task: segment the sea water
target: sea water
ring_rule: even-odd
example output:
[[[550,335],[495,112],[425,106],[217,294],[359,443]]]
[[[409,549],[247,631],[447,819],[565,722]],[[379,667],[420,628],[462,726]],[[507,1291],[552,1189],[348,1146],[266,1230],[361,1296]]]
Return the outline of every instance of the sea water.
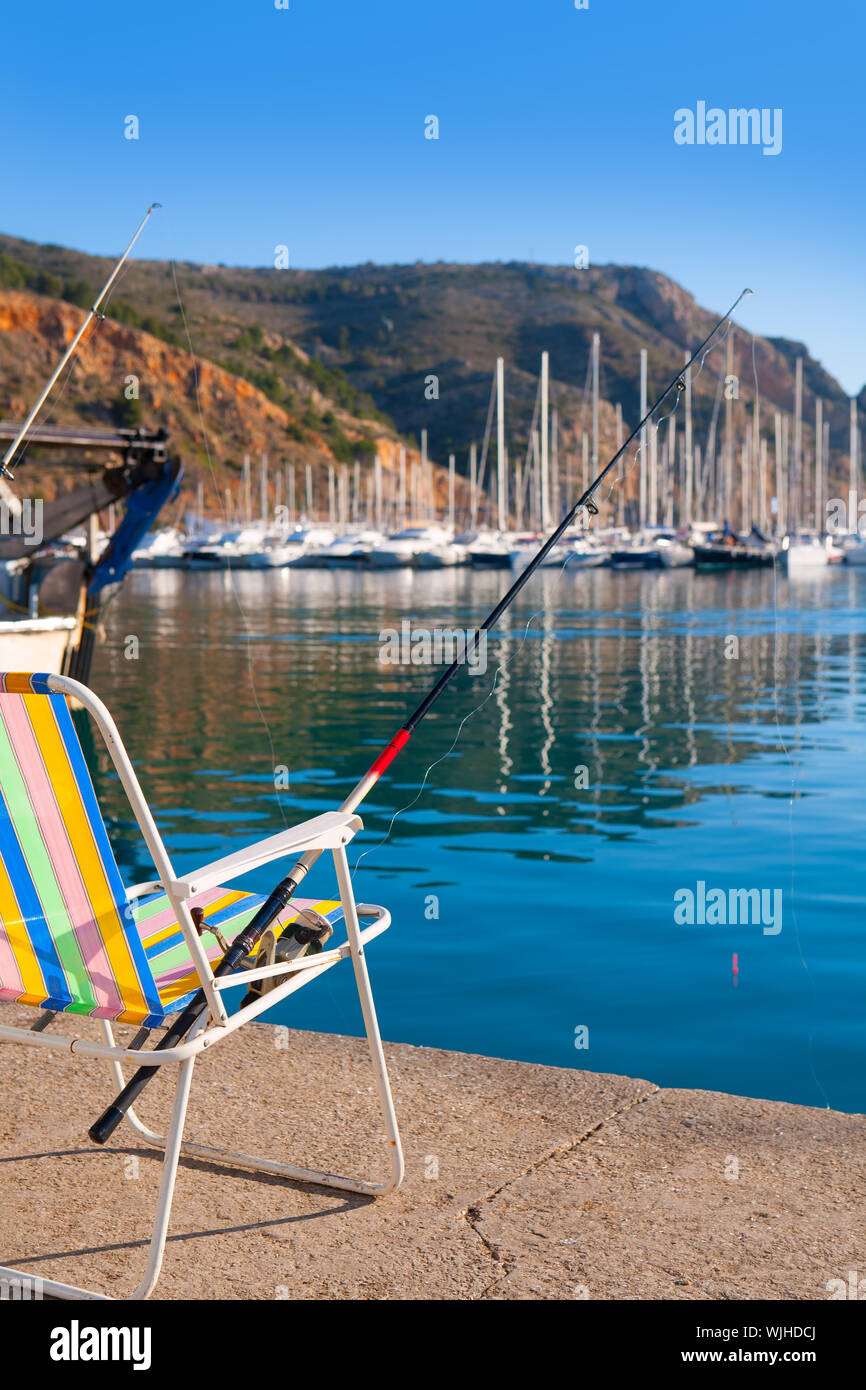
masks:
[[[361,808],[365,827],[350,847],[357,898],[389,907],[394,925],[367,952],[382,1032],[387,1039],[646,1078],[660,1085],[704,1088],[849,1110],[866,1110],[864,899],[866,803],[866,572],[838,567],[797,583],[777,573],[544,571],[534,577],[489,642],[484,674],[462,672]],[[167,571],[134,573],[107,611],[91,683],[113,711],[178,870],[188,869],[339,804],[441,668],[383,659],[384,630],[475,626],[508,582],[508,574],[465,570],[380,573],[283,570],[204,575]],[[362,1025],[350,967],[339,966],[280,1006],[280,1020],[301,1027],[358,1035]],[[150,876],[149,860],[104,750],[90,756],[126,882]],[[325,858],[304,885],[309,894],[336,894]],[[289,865],[260,869],[241,884],[266,893]]]

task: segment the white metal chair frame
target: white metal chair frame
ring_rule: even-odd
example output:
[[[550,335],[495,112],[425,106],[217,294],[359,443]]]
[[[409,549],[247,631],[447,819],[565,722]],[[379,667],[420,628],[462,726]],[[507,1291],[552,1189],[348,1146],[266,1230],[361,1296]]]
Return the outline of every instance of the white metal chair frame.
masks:
[[[128,1049],[116,1043],[110,1022],[100,1019],[103,1042],[0,1025],[0,1040],[108,1060],[118,1091],[125,1085],[121,1062],[159,1066],[180,1064],[169,1130],[164,1137],[146,1126],[131,1107],[126,1116],[135,1131],[147,1144],[165,1151],[157,1207],[144,1278],[128,1299],[146,1299],[157,1283],[162,1263],[179,1158],[181,1153],[287,1178],[367,1195],[384,1195],[398,1188],[404,1174],[403,1154],[363,947],[390,926],[390,913],[380,907],[355,902],[345,846],[363,825],[358,815],[335,812],[320,815],[177,879],[129,758],[110,713],[94,693],[77,681],[54,675],[47,680],[50,690],[77,699],[91,714],[107,746],[157,872],[157,878],[127,890],[130,901],[159,889],[166,893],[190,951],[209,1009],[184,1043],[163,1051]],[[352,960],[390,1156],[390,1176],[380,1183],[357,1180],[182,1139],[195,1058],[201,1053],[275,1006],[346,957]],[[329,850],[333,856],[347,934],[344,945],[311,956],[215,978],[186,903],[191,896],[286,855],[296,856],[312,849]],[[229,1018],[221,996],[225,989],[276,975],[285,977],[267,993]],[[53,1297],[73,1299],[106,1299],[105,1295],[42,1278],[42,1292]],[[0,1267],[0,1279],[34,1279],[20,1270]],[[372,924],[362,929],[358,918],[374,918]]]

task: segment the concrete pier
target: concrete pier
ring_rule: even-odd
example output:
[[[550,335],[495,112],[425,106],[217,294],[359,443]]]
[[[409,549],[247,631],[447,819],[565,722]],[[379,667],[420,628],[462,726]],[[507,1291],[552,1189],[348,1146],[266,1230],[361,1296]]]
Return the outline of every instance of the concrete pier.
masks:
[[[866,1274],[866,1117],[709,1092],[661,1089],[649,1081],[392,1044],[385,1048],[406,1152],[407,1178],[399,1193],[374,1201],[191,1159],[182,1159],[158,1299],[780,1299],[829,1299],[828,1282]],[[107,1065],[0,1043],[0,1263],[122,1296],[138,1282],[155,1201],[161,1158],[124,1127],[107,1150],[93,1147],[85,1132],[114,1092]],[[187,1137],[359,1177],[384,1177],[387,1162],[363,1040],[252,1025],[196,1063]],[[139,1113],[155,1127],[163,1122],[173,1068],[152,1083]],[[3,1005],[3,1021],[29,1027],[35,1011]],[[52,1030],[96,1036],[92,1023],[57,1020]]]

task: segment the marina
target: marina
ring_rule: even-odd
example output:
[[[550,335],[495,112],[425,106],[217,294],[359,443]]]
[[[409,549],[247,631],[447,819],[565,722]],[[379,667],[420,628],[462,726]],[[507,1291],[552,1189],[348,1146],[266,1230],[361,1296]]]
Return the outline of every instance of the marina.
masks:
[[[186,514],[184,530],[165,526],[146,539],[131,560],[139,568],[215,568],[352,567],[437,569],[458,566],[523,570],[574,497],[588,487],[590,463],[597,472],[601,444],[599,386],[600,334],[593,334],[587,392],[591,433],[580,434],[582,454],[569,457],[562,446],[557,412],[550,409],[550,353],[542,352],[530,433],[522,463],[511,465],[506,448],[506,371],[502,357],[495,362],[484,441],[468,448],[468,473],[458,505],[456,455],[450,453],[446,470],[433,465],[426,430],[422,432],[417,462],[408,462],[405,445],[378,452],[371,467],[327,464],[327,510],[316,509],[312,472],[306,468],[302,507],[295,466],[245,454],[235,491],[226,488],[219,517],[204,516],[204,487],[199,487],[197,511]],[[683,370],[663,428],[654,421],[641,426],[636,444],[624,453],[606,497],[600,492],[542,563],[659,570],[690,565],[716,568],[782,565],[791,572],[810,573],[849,558],[857,565],[862,541],[857,503],[862,487],[862,440],[857,400],[850,400],[846,457],[839,441],[833,451],[822,398],[815,398],[813,427],[804,423],[803,358],[795,361],[795,391],[790,413],[775,411],[771,433],[762,433],[759,392],[749,401],[722,388],[732,377],[736,330],[731,325],[698,364]],[[699,443],[692,402],[692,374],[706,371],[708,359],[718,361],[718,387],[703,446]],[[647,416],[648,349],[640,349],[640,412]],[[624,415],[616,404],[616,448],[623,449]]]
[[[641,1055],[662,1087],[709,1087],[762,1102],[856,1108],[865,1054],[854,1042],[864,971],[851,969],[852,913],[805,886],[826,869],[839,814],[858,815],[825,786],[838,739],[854,749],[862,728],[861,653],[852,645],[865,610],[857,534],[823,527],[832,456],[818,400],[812,472],[803,447],[802,358],[796,364],[792,459],[787,456],[788,418],[777,414],[772,465],[760,434],[757,390],[745,428],[739,491],[730,468],[738,433],[731,407],[716,452],[717,394],[703,470],[692,413],[691,373],[722,340],[731,368],[734,313],[746,290],[650,403],[647,350],[640,349],[640,418],[629,429],[617,404],[615,452],[600,465],[599,333],[588,359],[592,429],[571,474],[550,401],[550,355],[543,351],[524,464],[508,464],[504,358],[496,358],[484,440],[459,491],[455,453],[437,470],[425,429],[416,458],[395,440],[366,466],[327,463],[324,491],[306,465],[302,502],[295,466],[260,456],[256,492],[250,453],[213,516],[199,481],[194,511],[178,498],[183,463],[169,458],[165,433],[132,428],[115,435],[35,434],[38,405],[21,425],[7,422],[2,503],[20,522],[1,557],[10,621],[0,625],[0,779],[6,826],[0,847],[10,892],[0,923],[0,1000],[45,1011],[29,1029],[0,1021],[0,1042],[109,1061],[118,1093],[89,1124],[88,1138],[101,1148],[123,1122],[165,1155],[145,1269],[129,1298],[149,1298],[160,1276],[181,1154],[369,1198],[388,1197],[404,1183],[406,1161],[364,948],[391,925],[393,909],[356,900],[356,884],[390,900],[411,931],[381,971],[388,1038],[493,1053],[530,1065],[573,1067],[575,1051],[628,1089],[627,1057]],[[201,1051],[258,1019],[320,1031],[353,1010],[348,980],[308,999],[302,988],[350,959],[390,1161],[386,1176],[350,1176],[185,1138],[193,1066]],[[14,455],[32,430],[34,442],[123,456],[78,490],[57,491],[45,518],[15,493]],[[179,1063],[171,1122],[162,1137],[137,1114],[151,1081]],[[563,929],[557,951],[526,964],[527,905],[537,901]],[[498,965],[480,990],[454,990],[467,920],[477,949]],[[414,765],[406,744],[450,685],[461,693]],[[228,718],[206,675],[213,665],[247,671]],[[52,1029],[68,1010],[100,1019],[98,1041]],[[858,405],[850,403],[849,502],[860,484]],[[103,1298],[80,1284],[39,1276],[51,1299]],[[196,789],[179,818],[172,812],[178,776]],[[762,825],[757,854],[744,849],[741,820]],[[640,880],[640,903],[613,890],[625,873]],[[761,814],[780,795],[791,799],[787,823]],[[374,841],[354,853],[362,803]],[[399,756],[406,772],[388,776],[389,800],[379,803],[379,782]],[[847,690],[833,684],[840,650],[850,666]],[[213,857],[203,866],[185,861],[201,838]],[[812,1021],[806,1041],[791,1001],[800,998]],[[237,825],[249,822],[260,838],[237,849]],[[140,1025],[132,1041],[117,1040],[111,1021]],[[296,859],[276,885],[265,865]],[[668,1021],[646,1038],[647,1007]],[[337,885],[321,880],[320,858],[332,859]],[[83,746],[72,709],[93,721]],[[501,1003],[520,997],[519,1030]],[[675,415],[682,400],[686,416],[678,454]],[[80,676],[113,693],[109,709]],[[2,1265],[0,1279],[22,1282],[22,1270]],[[12,669],[38,655],[46,671]],[[794,813],[806,785],[808,820]],[[65,585],[67,614],[51,611]],[[496,449],[484,487],[495,417]],[[520,889],[503,901],[503,877]],[[139,778],[157,788],[150,805]]]
[[[818,1304],[866,1299],[862,1201],[866,1115],[864,765],[866,754],[866,362],[856,119],[863,15],[763,5],[741,26],[711,9],[667,16],[638,5],[459,6],[212,4],[207,15],[149,0],[130,13],[40,12],[9,9],[0,279],[0,1300],[38,1365],[96,1361],[163,1375],[183,1337],[205,1376],[218,1356],[213,1336],[191,1348],[187,1304],[290,1303],[591,1302],[616,1376],[696,1362],[802,1364],[850,1374],[854,1325]],[[282,1350],[256,1337],[256,1358],[271,1377]]]

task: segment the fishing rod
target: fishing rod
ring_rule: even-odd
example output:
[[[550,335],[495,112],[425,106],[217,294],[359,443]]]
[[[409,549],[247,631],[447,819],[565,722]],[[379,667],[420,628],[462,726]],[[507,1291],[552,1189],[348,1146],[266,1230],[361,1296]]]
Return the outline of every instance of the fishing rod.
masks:
[[[620,448],[565,516],[471,637],[463,658],[452,662],[367,770],[339,809],[344,813],[353,813],[411,737],[415,729],[478,646],[483,634],[492,628],[581,511],[597,514],[594,494],[654,413],[673,389],[685,390],[684,375],[707,347],[721,326],[728,321],[742,299],[753,291],[746,288],[660,394]],[[323,851],[315,850],[305,853],[263,903],[220,961],[214,972],[215,978],[230,974],[250,955],[268,928],[287,905]],[[105,1144],[159,1067],[142,1064],[118,1096],[88,1131],[94,1143]],[[200,990],[153,1050],[166,1050],[178,1045],[209,1007],[204,991]]]
[[[153,211],[162,205],[153,202],[148,209],[127,247],[83,321],[39,398],[0,462],[0,476],[10,479],[14,478],[10,466],[21,444],[37,417],[63,370],[74,354],[91,320],[97,315],[99,307],[114,282]]]

